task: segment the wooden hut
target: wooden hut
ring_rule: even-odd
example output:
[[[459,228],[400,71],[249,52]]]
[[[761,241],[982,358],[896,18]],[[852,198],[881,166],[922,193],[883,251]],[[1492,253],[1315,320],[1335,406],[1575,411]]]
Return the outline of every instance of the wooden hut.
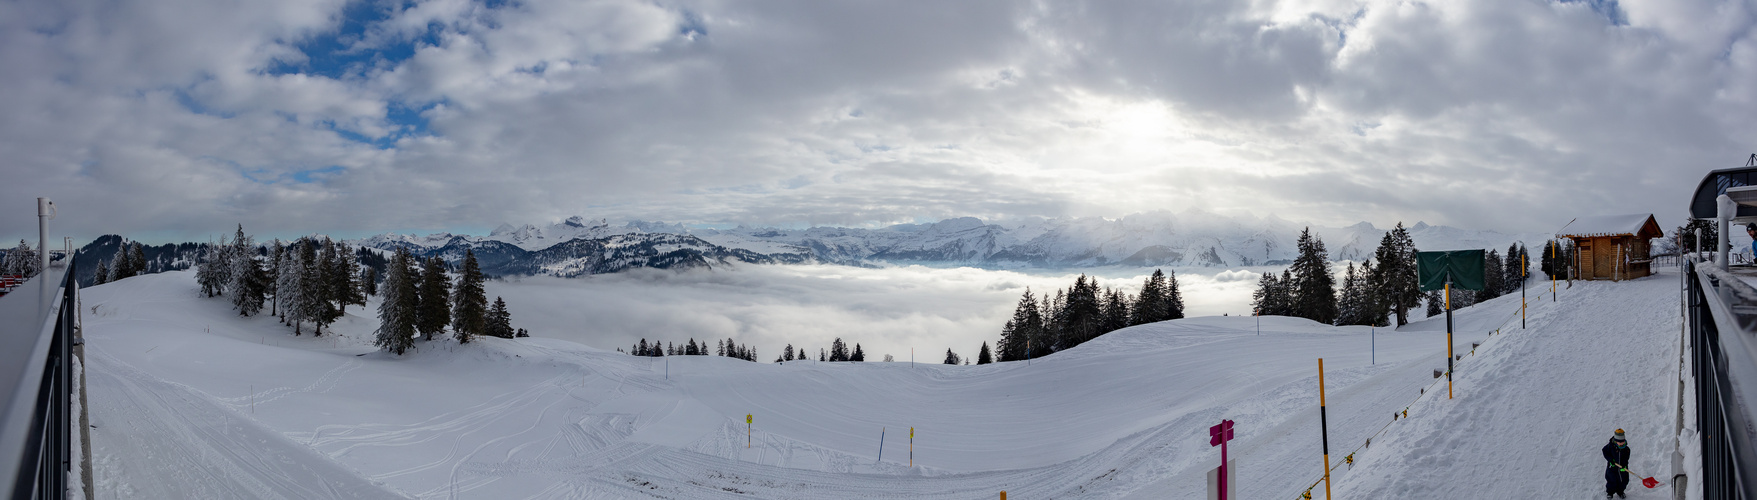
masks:
[[[1577,250],[1575,266],[1579,279],[1619,281],[1651,275],[1650,239],[1662,236],[1663,232],[1651,214],[1631,214],[1579,218],[1564,228],[1559,237],[1572,239]]]

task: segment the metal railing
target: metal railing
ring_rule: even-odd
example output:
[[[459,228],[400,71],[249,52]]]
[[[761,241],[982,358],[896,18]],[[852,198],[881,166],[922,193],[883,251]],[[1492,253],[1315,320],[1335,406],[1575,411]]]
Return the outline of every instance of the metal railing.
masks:
[[[71,389],[72,373],[71,351],[77,317],[77,286],[73,279],[76,274],[70,264],[52,267],[0,298],[0,491],[15,500],[65,498],[68,490],[68,473],[71,469]]]
[[[1691,354],[1692,377],[1695,383],[1696,429],[1701,440],[1702,476],[1699,480],[1705,499],[1757,500],[1757,435],[1757,374],[1757,290],[1713,264],[1691,258],[1682,263],[1685,273],[1685,318]]]

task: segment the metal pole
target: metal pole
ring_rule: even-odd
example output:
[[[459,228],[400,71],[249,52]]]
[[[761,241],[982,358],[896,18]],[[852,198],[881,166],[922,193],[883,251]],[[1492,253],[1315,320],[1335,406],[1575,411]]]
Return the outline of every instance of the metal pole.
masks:
[[[1371,355],[1371,364],[1376,366],[1376,327],[1370,327]]]
[[[1445,305],[1447,328],[1447,364],[1448,398],[1452,399],[1453,395],[1452,380],[1452,375],[1454,358],[1453,351],[1453,317],[1450,307],[1450,278],[1445,285]]]
[[[1326,400],[1324,386],[1324,380],[1323,359],[1319,357],[1320,393],[1320,407],[1321,429],[1324,463],[1324,478],[1326,489],[1326,499],[1332,498],[1331,491],[1330,463],[1328,456],[1327,417]]]
[[[40,276],[43,273],[47,272],[49,264],[46,226],[47,220],[51,219],[54,208],[53,203],[49,198],[43,197],[37,197],[37,209],[39,220],[39,245],[38,250],[39,254],[40,266],[38,272]]]
[[[1736,215],[1737,205],[1728,195],[1723,194],[1716,198],[1718,211],[1717,216],[1718,227],[1720,232],[1716,252],[1718,266],[1725,272],[1729,267],[1729,253],[1730,247],[1729,238],[1730,220]]]
[[[1526,291],[1527,273],[1529,265],[1526,256],[1523,245],[1521,245],[1521,253],[1520,257],[1521,267],[1521,289],[1522,295],[1521,312],[1522,330],[1526,328],[1526,311],[1527,307],[1526,296]]]

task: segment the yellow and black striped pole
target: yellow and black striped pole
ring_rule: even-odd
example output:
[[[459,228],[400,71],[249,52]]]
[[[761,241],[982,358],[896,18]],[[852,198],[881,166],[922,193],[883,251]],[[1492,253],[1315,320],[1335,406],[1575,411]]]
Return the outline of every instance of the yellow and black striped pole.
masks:
[[[1453,349],[1453,322],[1452,313],[1450,307],[1450,281],[1448,280],[1445,286],[1445,295],[1444,299],[1446,315],[1446,336],[1448,345],[1447,354],[1447,365],[1448,399],[1453,399],[1452,375],[1454,358]]]
[[[1322,440],[1324,463],[1324,480],[1326,488],[1326,499],[1331,499],[1330,465],[1328,454],[1327,423],[1327,418],[1326,401],[1324,387],[1324,380],[1323,359],[1319,358],[1318,362],[1319,366],[1320,384],[1320,413]]]

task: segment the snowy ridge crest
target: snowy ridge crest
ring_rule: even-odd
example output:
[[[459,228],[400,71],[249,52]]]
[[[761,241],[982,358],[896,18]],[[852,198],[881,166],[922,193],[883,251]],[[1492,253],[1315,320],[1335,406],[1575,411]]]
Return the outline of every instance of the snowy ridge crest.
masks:
[[[834,227],[798,229],[741,226],[730,229],[691,229],[681,224],[638,221],[613,226],[606,220],[576,216],[547,226],[503,224],[485,237],[441,233],[425,236],[386,234],[359,240],[361,246],[388,250],[403,246],[420,255],[439,254],[450,260],[461,258],[465,248],[475,249],[479,259],[496,259],[493,268],[504,274],[542,274],[566,276],[612,272],[631,267],[694,267],[736,262],[779,263],[817,262],[853,265],[898,264],[953,265],[993,268],[1039,268],[1109,266],[1221,267],[1283,265],[1295,258],[1298,234],[1308,226],[1325,243],[1331,259],[1359,261],[1370,257],[1387,231],[1365,222],[1343,227],[1310,226],[1274,217],[1232,217],[1196,210],[1181,213],[1149,212],[1113,219],[1094,217],[1042,219],[988,222],[970,216],[925,224],[901,224],[877,229]],[[1541,233],[1520,234],[1467,230],[1418,222],[1407,228],[1419,249],[1504,249],[1517,241],[1536,246],[1549,237]]]

